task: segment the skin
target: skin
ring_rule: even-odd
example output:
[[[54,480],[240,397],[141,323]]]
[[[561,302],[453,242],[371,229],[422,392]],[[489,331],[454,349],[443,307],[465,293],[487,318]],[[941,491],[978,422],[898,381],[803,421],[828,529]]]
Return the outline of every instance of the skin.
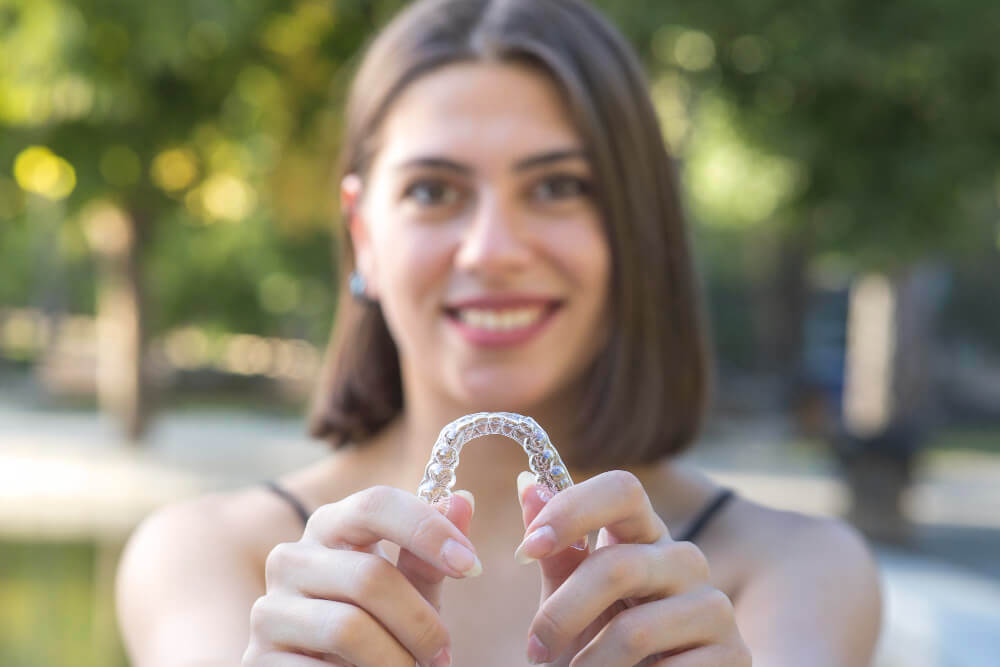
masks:
[[[347,448],[281,481],[314,511],[304,531],[284,501],[257,488],[207,496],[155,512],[132,536],[119,569],[118,604],[124,640],[136,665],[407,665],[456,664],[507,667],[535,659],[573,667],[643,665],[739,667],[755,666],[861,666],[869,663],[878,631],[880,611],[877,572],[862,540],[842,523],[771,510],[738,498],[715,519],[696,545],[671,539],[718,490],[710,480],[672,461],[624,470],[571,470],[576,485],[545,502],[525,476],[523,452],[507,440],[482,439],[462,457],[459,481],[477,494],[458,493],[445,517],[413,495],[440,426],[463,414],[484,409],[520,410],[541,422],[561,451],[570,447],[568,426],[580,375],[602,341],[612,260],[587,184],[592,175],[560,98],[545,78],[517,66],[479,63],[446,66],[414,82],[395,103],[379,136],[381,146],[370,174],[345,178],[343,192],[359,268],[382,307],[400,351],[407,410],[365,447]],[[457,335],[442,308],[466,297],[524,291],[558,300],[560,307],[547,327],[524,345],[484,349]],[[584,551],[568,548],[590,532],[598,535]]]
[[[472,404],[483,410],[537,410],[542,406],[549,425],[564,422],[561,408],[549,408],[547,404],[565,405],[572,396],[573,385],[601,343],[610,272],[610,254],[594,200],[580,193],[593,180],[581,141],[567,121],[559,99],[544,81],[519,69],[452,66],[415,83],[400,97],[387,121],[366,192],[353,177],[345,183],[344,208],[358,212],[351,219],[358,268],[368,281],[370,295],[379,300],[400,351],[405,395],[415,404],[411,413],[462,416]],[[560,313],[539,337],[514,349],[488,350],[465,343],[441,315],[441,307],[467,298],[512,293],[534,295],[561,301]],[[484,95],[491,85],[502,86],[512,97],[497,107],[497,90]],[[450,166],[427,165],[430,159]]]

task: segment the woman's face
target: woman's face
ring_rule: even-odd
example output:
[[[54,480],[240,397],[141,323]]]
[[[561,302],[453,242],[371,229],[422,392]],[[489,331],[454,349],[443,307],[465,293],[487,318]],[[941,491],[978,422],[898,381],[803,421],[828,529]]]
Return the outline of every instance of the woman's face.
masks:
[[[525,410],[561,396],[578,380],[605,339],[610,267],[609,249],[592,191],[593,173],[557,89],[542,75],[523,66],[476,63],[446,66],[415,81],[395,100],[381,130],[379,147],[351,225],[359,270],[368,282],[370,295],[378,299],[400,353],[405,391],[457,404],[468,410]],[[359,183],[345,178],[345,199],[351,204]]]

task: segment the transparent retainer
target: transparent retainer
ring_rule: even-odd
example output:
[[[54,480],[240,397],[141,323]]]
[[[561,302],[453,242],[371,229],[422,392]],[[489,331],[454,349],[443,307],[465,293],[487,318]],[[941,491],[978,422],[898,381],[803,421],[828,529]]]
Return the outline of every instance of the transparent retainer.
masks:
[[[513,413],[501,412],[481,412],[464,416],[450,423],[443,428],[435,444],[422,481],[416,493],[419,497],[444,513],[448,510],[456,478],[455,474],[462,448],[471,440],[488,435],[500,435],[508,437],[518,443],[529,457],[529,466],[543,494],[547,491],[551,496],[573,485],[571,478],[558,453],[545,432],[533,418]]]

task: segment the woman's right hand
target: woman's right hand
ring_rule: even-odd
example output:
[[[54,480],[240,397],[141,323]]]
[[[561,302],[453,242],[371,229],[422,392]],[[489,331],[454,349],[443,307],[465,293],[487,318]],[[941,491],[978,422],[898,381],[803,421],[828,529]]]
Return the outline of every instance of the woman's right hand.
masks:
[[[414,495],[393,487],[379,486],[363,490],[340,501],[320,507],[312,515],[299,542],[277,544],[266,561],[266,592],[252,607],[250,641],[241,663],[246,667],[304,667],[326,665],[355,665],[359,667],[437,667],[450,664],[450,636],[439,615],[441,583],[445,577],[477,576],[482,568],[467,536],[473,509],[472,495],[464,491],[455,492],[446,516]],[[401,546],[398,561],[394,566],[379,545],[383,539]]]

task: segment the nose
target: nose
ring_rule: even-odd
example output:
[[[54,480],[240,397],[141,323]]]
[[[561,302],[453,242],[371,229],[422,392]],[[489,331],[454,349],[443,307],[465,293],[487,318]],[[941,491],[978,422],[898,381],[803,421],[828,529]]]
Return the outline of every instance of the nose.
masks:
[[[471,222],[466,229],[457,252],[455,262],[458,267],[485,278],[503,277],[524,269],[531,260],[531,247],[515,206],[505,201],[494,192],[478,198]]]

